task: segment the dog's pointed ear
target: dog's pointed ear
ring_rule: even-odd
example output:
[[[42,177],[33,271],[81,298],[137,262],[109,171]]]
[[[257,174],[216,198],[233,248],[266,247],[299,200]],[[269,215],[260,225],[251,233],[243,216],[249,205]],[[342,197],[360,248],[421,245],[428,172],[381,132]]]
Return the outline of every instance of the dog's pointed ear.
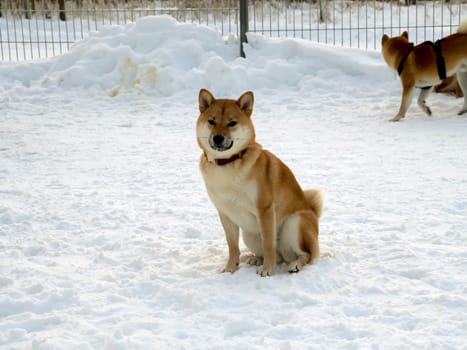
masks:
[[[202,114],[215,100],[215,97],[207,90],[205,89],[201,89],[199,93],[199,109]]]
[[[241,95],[237,101],[237,103],[243,112],[249,117],[250,117],[253,111],[254,97],[253,92],[249,91],[247,91]]]
[[[382,36],[381,42],[383,46],[389,39],[389,36],[385,34]]]
[[[401,36],[406,38],[408,41],[408,33],[409,32],[405,31],[401,34]]]

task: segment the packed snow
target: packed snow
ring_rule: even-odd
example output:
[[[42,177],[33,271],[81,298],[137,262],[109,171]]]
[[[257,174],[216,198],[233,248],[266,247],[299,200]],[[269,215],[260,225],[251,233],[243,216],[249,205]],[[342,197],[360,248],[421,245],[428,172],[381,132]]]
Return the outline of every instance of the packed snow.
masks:
[[[56,58],[33,62],[0,65],[0,305],[0,348],[5,349],[458,349],[467,349],[467,117],[456,115],[463,102],[450,95],[434,94],[427,99],[434,116],[428,117],[413,103],[404,122],[388,123],[399,107],[401,84],[377,51],[339,48],[293,39],[270,39],[250,34],[245,59],[238,58],[238,41],[206,27],[179,23],[165,16],[144,18],[133,24],[105,28],[73,46],[70,51]],[[288,164],[304,187],[320,187],[326,198],[320,233],[322,258],[297,274],[289,274],[285,265],[279,265],[274,276],[263,279],[244,263],[236,273],[220,274],[227,257],[227,245],[214,207],[208,199],[198,168],[199,151],[194,128],[198,112],[198,89],[207,87],[215,96],[236,98],[247,89],[255,92],[254,118],[258,141]]]

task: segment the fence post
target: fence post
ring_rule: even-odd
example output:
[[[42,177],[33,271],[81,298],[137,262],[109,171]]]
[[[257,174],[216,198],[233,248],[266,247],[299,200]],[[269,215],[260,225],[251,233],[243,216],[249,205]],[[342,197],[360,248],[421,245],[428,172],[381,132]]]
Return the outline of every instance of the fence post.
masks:
[[[58,0],[59,6],[59,17],[61,21],[66,21],[65,3],[65,0]]]
[[[245,57],[245,54],[243,48],[243,43],[247,43],[247,39],[246,34],[248,31],[248,0],[240,0],[240,53],[241,57]]]

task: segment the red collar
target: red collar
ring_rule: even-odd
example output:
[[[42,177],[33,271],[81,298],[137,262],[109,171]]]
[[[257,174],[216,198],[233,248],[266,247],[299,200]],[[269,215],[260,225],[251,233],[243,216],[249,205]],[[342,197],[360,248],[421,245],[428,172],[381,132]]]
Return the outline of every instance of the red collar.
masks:
[[[232,162],[238,159],[242,158],[242,156],[246,153],[246,149],[239,153],[235,154],[231,157],[226,159],[215,159],[215,161],[216,165],[221,166],[223,166]]]

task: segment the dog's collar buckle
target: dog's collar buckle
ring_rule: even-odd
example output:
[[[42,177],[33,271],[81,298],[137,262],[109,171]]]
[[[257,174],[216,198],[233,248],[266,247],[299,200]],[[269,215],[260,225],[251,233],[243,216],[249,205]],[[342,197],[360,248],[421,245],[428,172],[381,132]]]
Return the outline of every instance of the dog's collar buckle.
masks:
[[[240,159],[242,158],[246,151],[247,150],[244,150],[239,153],[235,154],[231,157],[226,159],[221,158],[217,159],[214,160],[217,166],[223,166],[235,161],[235,160]]]

